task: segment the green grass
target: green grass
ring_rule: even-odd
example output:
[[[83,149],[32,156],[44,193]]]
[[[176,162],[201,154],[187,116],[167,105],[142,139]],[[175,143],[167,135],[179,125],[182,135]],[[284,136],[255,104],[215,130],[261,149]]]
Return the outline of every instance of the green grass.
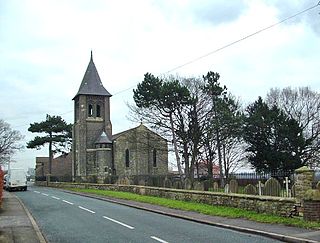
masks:
[[[231,218],[242,218],[252,220],[258,222],[276,224],[281,224],[299,227],[303,228],[307,228],[320,229],[320,223],[316,222],[305,221],[301,218],[288,218],[274,215],[257,213],[257,212],[236,208],[221,206],[214,206],[205,204],[175,200],[151,196],[144,196],[132,193],[124,192],[92,189],[64,188],[71,191],[73,191],[110,197],[141,202],[158,205],[170,208],[196,212],[208,215],[219,216]]]

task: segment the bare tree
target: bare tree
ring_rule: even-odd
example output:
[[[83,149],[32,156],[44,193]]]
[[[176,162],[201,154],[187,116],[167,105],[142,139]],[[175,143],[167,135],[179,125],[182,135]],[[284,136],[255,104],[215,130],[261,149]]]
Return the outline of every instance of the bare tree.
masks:
[[[245,150],[246,146],[242,138],[232,137],[226,138],[222,146],[222,153],[224,170],[227,181],[228,179],[230,174],[235,172],[242,167],[246,166],[246,155]]]
[[[288,87],[281,90],[279,88],[275,88],[271,89],[267,95],[266,101],[269,106],[275,105],[282,109],[289,117],[296,120],[303,131],[303,135],[306,141],[307,145],[302,153],[302,159],[310,165],[316,164],[320,157],[320,94],[312,90],[308,87],[304,87],[294,88]]]
[[[9,160],[13,153],[17,151],[22,149],[24,147],[19,143],[23,138],[23,137],[20,132],[16,130],[12,130],[12,129],[9,124],[0,119],[0,164],[4,164],[9,161]]]

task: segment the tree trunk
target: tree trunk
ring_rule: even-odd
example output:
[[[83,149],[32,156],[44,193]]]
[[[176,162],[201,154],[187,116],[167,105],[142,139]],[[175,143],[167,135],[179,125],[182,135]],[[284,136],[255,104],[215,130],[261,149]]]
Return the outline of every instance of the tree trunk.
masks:
[[[220,183],[222,184],[220,184],[222,188],[225,186],[225,182],[223,173],[222,162],[221,148],[220,135],[218,129],[216,129],[217,146],[218,158],[219,167],[220,173]]]
[[[48,172],[50,173],[48,173],[51,177],[52,169],[52,161],[53,157],[52,146],[52,132],[49,132],[49,139],[50,137],[49,144],[49,157],[48,168]]]
[[[49,156],[48,171],[51,176],[52,168],[52,156],[53,158],[52,153],[52,141],[50,141],[49,144]]]
[[[181,181],[182,179],[182,174],[183,176],[181,165],[180,159],[178,151],[178,147],[176,138],[174,126],[173,121],[172,114],[170,114],[170,122],[172,135],[173,141],[174,150],[177,164],[178,171],[179,173]]]
[[[226,158],[226,148],[225,144],[222,145],[223,155],[223,159],[224,169],[226,180],[227,181],[228,181],[229,175],[229,168]]]
[[[183,154],[185,165],[185,173],[188,178],[190,178],[190,170],[189,159],[188,150],[188,146],[186,142],[184,142],[183,149],[184,150]]]
[[[208,141],[207,140],[208,155],[206,156],[207,162],[208,175],[210,179],[211,178],[212,180],[213,176],[213,152],[210,146],[210,142]]]

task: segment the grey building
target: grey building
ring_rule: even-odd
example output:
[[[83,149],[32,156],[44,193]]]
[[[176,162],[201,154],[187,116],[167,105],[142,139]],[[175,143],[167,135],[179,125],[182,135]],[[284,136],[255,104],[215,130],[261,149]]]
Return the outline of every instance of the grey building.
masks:
[[[99,182],[103,182],[108,176],[115,175],[119,177],[141,175],[165,175],[168,171],[168,149],[166,140],[143,125],[137,127],[114,135],[112,135],[112,127],[110,113],[110,101],[111,95],[105,88],[102,83],[94,63],[91,52],[91,58],[78,91],[74,98],[74,116],[72,158],[72,175],[75,181],[88,181],[94,178]]]

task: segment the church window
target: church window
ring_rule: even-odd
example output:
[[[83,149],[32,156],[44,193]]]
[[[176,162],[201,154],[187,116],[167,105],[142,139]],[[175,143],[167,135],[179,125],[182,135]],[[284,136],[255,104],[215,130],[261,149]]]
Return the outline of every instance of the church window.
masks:
[[[126,167],[129,167],[129,161],[130,163],[129,156],[129,149],[126,149],[125,152],[125,163]]]
[[[93,115],[93,108],[92,104],[89,104],[88,107],[88,117],[92,117]]]
[[[156,149],[153,149],[153,167],[156,167],[157,165],[157,153]]]
[[[100,105],[97,105],[96,108],[96,117],[101,117],[101,109]]]

